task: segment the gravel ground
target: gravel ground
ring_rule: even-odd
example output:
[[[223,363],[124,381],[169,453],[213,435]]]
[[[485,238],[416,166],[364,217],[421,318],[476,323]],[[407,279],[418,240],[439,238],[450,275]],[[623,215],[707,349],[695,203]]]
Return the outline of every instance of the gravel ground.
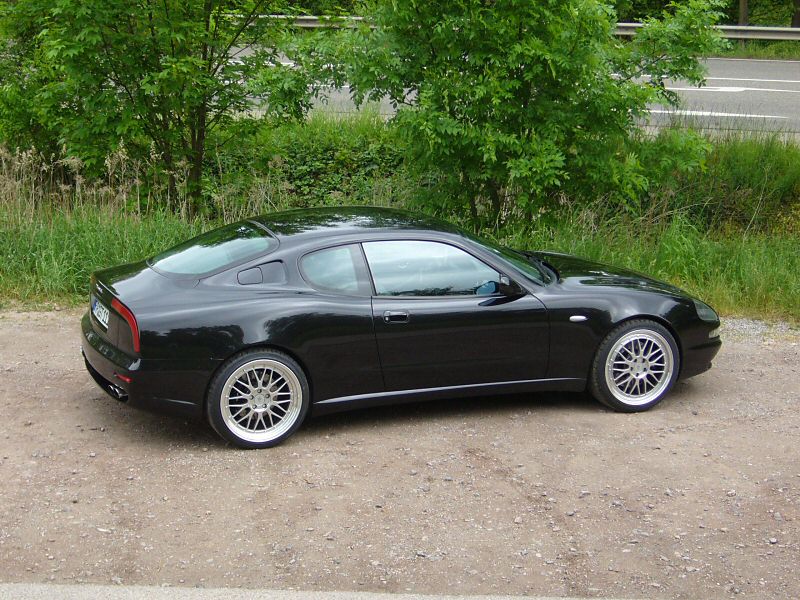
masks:
[[[606,410],[583,395],[549,394],[527,397],[495,397],[366,410],[310,420],[288,443],[268,451],[241,451],[226,446],[205,426],[138,412],[105,396],[85,374],[79,352],[79,328],[77,312],[0,313],[0,582],[124,584],[466,594],[519,594],[669,598],[703,598],[740,596],[800,598],[800,415],[800,333],[787,325],[728,318],[722,331],[725,344],[712,371],[678,385],[670,398],[648,413],[624,416]]]

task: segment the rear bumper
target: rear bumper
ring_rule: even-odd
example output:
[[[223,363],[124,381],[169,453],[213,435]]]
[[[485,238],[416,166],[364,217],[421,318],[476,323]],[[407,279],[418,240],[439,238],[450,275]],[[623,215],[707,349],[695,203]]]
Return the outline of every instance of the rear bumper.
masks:
[[[101,389],[117,400],[123,401],[133,407],[160,413],[165,413],[192,419],[201,419],[203,415],[203,405],[206,387],[213,369],[199,369],[194,365],[187,365],[180,361],[158,360],[145,360],[127,355],[108,343],[94,331],[87,312],[82,319],[82,339],[81,350],[89,373]]]
[[[722,344],[720,337],[715,337],[701,344],[693,346],[684,350],[683,357],[683,364],[681,369],[680,378],[684,379],[698,375],[710,369],[712,365],[712,361],[719,351]]]

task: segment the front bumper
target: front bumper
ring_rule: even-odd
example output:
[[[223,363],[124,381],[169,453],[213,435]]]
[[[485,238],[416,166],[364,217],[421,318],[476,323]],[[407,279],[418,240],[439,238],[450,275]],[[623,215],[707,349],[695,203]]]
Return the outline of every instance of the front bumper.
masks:
[[[709,370],[712,366],[712,361],[719,351],[722,344],[720,337],[708,339],[706,342],[684,349],[683,358],[683,362],[680,375],[681,380],[698,375]]]
[[[192,419],[201,419],[203,415],[203,405],[206,387],[210,376],[208,369],[199,370],[192,365],[186,366],[182,361],[146,360],[125,354],[107,342],[94,331],[88,313],[82,318],[82,340],[81,349],[87,370],[99,387],[112,397],[133,407],[160,413],[165,413]]]

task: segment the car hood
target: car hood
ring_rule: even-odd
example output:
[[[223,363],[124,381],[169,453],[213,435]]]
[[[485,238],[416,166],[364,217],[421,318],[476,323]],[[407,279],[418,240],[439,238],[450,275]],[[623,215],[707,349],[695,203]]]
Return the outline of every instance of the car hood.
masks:
[[[596,287],[619,288],[635,291],[653,292],[684,297],[689,296],[686,292],[675,286],[628,269],[608,265],[565,254],[548,252],[535,252],[535,256],[555,269],[559,276],[559,282],[568,287],[580,287],[589,286]]]

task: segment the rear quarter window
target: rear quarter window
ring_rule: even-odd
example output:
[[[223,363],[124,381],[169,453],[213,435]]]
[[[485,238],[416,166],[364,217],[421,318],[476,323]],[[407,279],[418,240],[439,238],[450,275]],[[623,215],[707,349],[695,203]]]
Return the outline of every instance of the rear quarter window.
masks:
[[[368,280],[368,276],[359,247],[353,244],[349,245],[327,248],[309,253],[300,259],[300,271],[306,282],[317,290],[339,294],[348,295],[369,296],[371,292],[371,285]]]
[[[205,233],[161,253],[150,259],[147,263],[155,269],[166,274],[200,277],[269,253],[278,247],[278,241],[266,230],[250,222],[238,222]]]

